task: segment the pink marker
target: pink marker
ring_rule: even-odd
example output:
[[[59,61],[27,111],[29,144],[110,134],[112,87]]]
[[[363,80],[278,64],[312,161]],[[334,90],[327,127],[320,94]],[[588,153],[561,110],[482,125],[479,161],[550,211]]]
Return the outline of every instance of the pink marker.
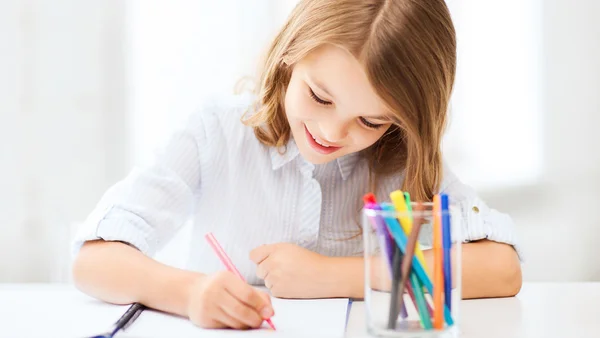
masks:
[[[210,232],[205,235],[205,238],[213,249],[221,261],[226,267],[229,271],[233,273],[242,280],[245,281],[245,279],[237,269],[231,260],[225,252],[214,236],[211,232]],[[265,320],[273,330],[277,330],[276,329],[270,318]]]

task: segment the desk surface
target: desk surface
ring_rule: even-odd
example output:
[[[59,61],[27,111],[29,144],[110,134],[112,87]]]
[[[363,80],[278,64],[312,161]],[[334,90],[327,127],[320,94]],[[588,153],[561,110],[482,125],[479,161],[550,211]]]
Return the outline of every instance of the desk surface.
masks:
[[[460,325],[461,337],[467,338],[522,337],[600,337],[600,283],[526,283],[517,297],[500,299],[468,300],[461,302],[461,314]],[[58,291],[76,295],[77,291],[70,286],[60,285],[29,284],[0,284],[0,315],[3,322],[8,323],[0,328],[0,337],[29,337],[39,335],[40,329],[36,327],[36,320],[32,318],[29,332],[11,332],[11,321],[22,321],[23,316],[27,316],[28,309],[34,304],[38,309],[36,313],[43,309],[51,316],[61,316],[53,312],[53,305],[43,301],[43,294],[50,294]],[[346,337],[367,337],[365,330],[364,303],[354,301],[350,310],[346,332]],[[53,327],[52,323],[45,322],[47,337],[59,337],[60,327]],[[114,312],[117,317],[123,310],[117,307]],[[55,326],[61,324],[57,321]]]
[[[521,291],[516,297],[508,298],[473,300],[465,300],[461,301],[460,337],[467,338],[494,338],[498,337],[525,338],[542,337],[546,338],[563,337],[600,337],[600,283],[525,283]],[[359,302],[354,304],[349,317],[346,333],[347,337],[368,337],[365,333],[364,304]]]

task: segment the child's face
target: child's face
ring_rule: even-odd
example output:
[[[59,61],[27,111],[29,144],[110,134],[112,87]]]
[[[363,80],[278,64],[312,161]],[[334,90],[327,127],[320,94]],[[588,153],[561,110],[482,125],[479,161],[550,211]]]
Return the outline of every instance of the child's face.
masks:
[[[303,157],[308,161],[315,164],[326,163],[344,155],[360,151],[375,143],[391,125],[390,115],[370,84],[361,64],[344,49],[330,45],[324,45],[308,55],[294,66],[290,82],[287,89],[285,99],[285,109],[294,139]]]

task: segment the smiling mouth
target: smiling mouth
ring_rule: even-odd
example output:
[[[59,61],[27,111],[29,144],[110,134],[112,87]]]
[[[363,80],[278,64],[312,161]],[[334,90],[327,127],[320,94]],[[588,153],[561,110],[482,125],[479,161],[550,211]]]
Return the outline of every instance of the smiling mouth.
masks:
[[[325,155],[330,154],[342,148],[343,147],[330,145],[324,143],[320,141],[315,137],[311,134],[306,125],[304,125],[305,129],[305,131],[308,142],[314,150],[320,153]]]

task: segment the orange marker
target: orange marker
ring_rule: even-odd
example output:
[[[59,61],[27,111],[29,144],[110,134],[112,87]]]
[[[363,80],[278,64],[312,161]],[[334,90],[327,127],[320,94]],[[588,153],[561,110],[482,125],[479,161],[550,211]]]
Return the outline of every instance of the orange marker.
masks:
[[[444,325],[443,309],[444,305],[443,293],[444,289],[443,262],[442,228],[441,215],[441,207],[439,195],[435,195],[433,200],[434,204],[433,209],[433,234],[434,272],[433,294],[434,306],[434,318],[433,325],[435,329],[443,329]]]

